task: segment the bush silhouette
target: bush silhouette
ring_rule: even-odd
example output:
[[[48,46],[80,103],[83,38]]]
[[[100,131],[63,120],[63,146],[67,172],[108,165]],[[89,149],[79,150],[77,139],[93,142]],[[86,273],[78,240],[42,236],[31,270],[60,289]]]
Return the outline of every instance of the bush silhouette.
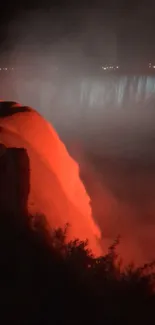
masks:
[[[155,304],[155,297],[153,289],[154,271],[154,263],[137,268],[132,265],[122,268],[119,257],[116,253],[120,238],[118,238],[109,249],[107,255],[95,258],[89,249],[87,241],[83,242],[77,239],[67,243],[67,232],[69,225],[67,225],[62,229],[54,229],[50,231],[46,227],[45,219],[41,216],[25,216],[26,223],[15,222],[11,216],[0,216],[0,266],[1,270],[0,283],[1,306],[0,319],[0,324],[87,324],[134,324],[155,324],[154,310]]]

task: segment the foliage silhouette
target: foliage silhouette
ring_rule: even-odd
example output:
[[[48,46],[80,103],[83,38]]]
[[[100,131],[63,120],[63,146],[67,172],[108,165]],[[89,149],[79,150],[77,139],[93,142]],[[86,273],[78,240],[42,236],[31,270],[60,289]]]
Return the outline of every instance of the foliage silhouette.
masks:
[[[131,264],[123,268],[117,253],[117,248],[120,238],[117,238],[105,256],[95,258],[88,248],[88,241],[83,242],[77,239],[67,242],[67,234],[69,225],[65,225],[64,229],[57,229],[49,230],[46,225],[45,218],[39,215],[33,216],[25,216],[25,223],[21,222],[14,222],[13,217],[4,215],[6,216],[0,216],[0,266],[1,270],[0,283],[1,306],[0,319],[0,323],[5,324],[22,324],[26,325],[57,324],[121,324],[155,324],[155,317],[154,313],[155,303],[155,297],[153,289],[154,271],[154,262],[138,268]]]

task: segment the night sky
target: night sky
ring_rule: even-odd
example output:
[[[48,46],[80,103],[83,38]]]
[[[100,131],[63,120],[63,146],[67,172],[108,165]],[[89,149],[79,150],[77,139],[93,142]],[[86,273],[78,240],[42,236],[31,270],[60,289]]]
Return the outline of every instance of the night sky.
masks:
[[[154,60],[155,54],[155,44],[154,40],[155,28],[155,3],[153,0],[131,1],[116,0],[106,1],[68,1],[37,1],[37,5],[25,0],[21,2],[20,6],[13,1],[10,5],[7,1],[1,2],[0,7],[1,16],[0,35],[1,49],[5,52],[9,52],[17,41],[16,34],[11,35],[8,31],[12,23],[19,19],[21,14],[25,17],[31,13],[31,17],[39,11],[41,13],[48,13],[48,17],[51,18],[51,23],[47,38],[47,30],[46,37],[42,37],[41,42],[52,43],[62,37],[71,42],[75,42],[80,41],[79,46],[82,50],[84,57],[92,57],[99,61],[99,57],[104,57],[105,43],[110,52],[113,52],[112,59],[119,61],[121,63],[143,61],[150,61]],[[63,25],[62,31],[53,33],[50,38],[50,30],[53,30],[53,24],[59,26],[59,24]],[[108,37],[109,33],[114,36]],[[38,34],[35,38],[39,38]],[[85,29],[88,32],[85,34]]]

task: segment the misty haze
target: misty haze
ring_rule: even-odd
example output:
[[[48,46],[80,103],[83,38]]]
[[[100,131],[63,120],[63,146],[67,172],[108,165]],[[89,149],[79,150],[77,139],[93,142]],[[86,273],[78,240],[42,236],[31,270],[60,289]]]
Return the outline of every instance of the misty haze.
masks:
[[[57,12],[51,11],[51,16],[40,11],[36,14],[30,13],[25,17],[23,12],[16,19],[8,24],[8,35],[11,45],[11,51],[3,56],[1,61],[3,66],[14,67],[12,71],[0,71],[0,96],[2,100],[14,100],[37,110],[54,126],[67,147],[71,155],[79,162],[81,175],[92,202],[93,215],[101,229],[104,248],[119,234],[123,237],[120,249],[125,257],[128,250],[128,258],[148,261],[155,256],[150,247],[154,243],[155,219],[155,157],[154,152],[155,136],[154,120],[155,116],[155,75],[148,73],[127,73],[121,72],[121,67],[116,71],[108,73],[103,69],[104,61],[109,65],[117,66],[117,50],[116,37],[106,15],[97,13],[95,17],[91,10],[86,20],[83,11],[77,13],[75,8],[75,13],[57,16]],[[67,30],[80,20],[80,32],[75,30],[67,34]],[[94,46],[100,54],[97,62],[93,58],[93,50]],[[87,58],[89,50],[92,54]],[[117,25],[117,18],[113,23]],[[101,33],[101,24],[104,32]]]
[[[155,0],[115,1],[97,0],[37,0],[36,2],[24,0],[20,2],[0,1],[0,168],[0,297],[1,303],[0,324],[7,325],[21,324],[26,325],[98,325],[125,325],[130,324],[155,325],[155,150],[155,4]]]

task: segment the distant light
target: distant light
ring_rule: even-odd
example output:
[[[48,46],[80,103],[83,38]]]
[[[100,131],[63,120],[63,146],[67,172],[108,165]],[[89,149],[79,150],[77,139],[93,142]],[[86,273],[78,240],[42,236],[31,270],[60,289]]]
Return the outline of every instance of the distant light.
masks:
[[[102,66],[102,69],[105,70],[108,68]]]
[[[155,66],[152,67],[155,69]]]
[[[116,66],[116,69],[119,69],[119,66]]]

